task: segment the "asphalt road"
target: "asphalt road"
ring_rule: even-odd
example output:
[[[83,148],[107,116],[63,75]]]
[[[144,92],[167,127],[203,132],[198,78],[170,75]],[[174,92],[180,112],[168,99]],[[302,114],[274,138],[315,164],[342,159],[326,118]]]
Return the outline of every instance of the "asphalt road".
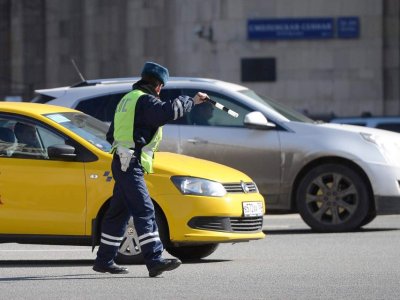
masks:
[[[265,217],[265,231],[268,235],[263,240],[231,245],[227,244],[221,245],[215,253],[200,262],[186,263],[173,272],[164,273],[160,278],[149,278],[146,269],[143,265],[130,265],[130,274],[122,275],[97,274],[91,270],[94,255],[89,247],[0,244],[0,299],[7,299],[400,299],[400,216],[380,216],[362,230],[356,232],[337,234],[319,234],[311,232],[297,215],[278,215]]]

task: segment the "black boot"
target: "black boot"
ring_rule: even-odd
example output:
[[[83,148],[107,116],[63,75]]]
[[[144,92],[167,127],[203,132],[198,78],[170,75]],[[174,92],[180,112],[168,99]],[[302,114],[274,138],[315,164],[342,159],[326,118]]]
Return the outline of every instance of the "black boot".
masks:
[[[173,270],[177,268],[181,265],[181,261],[178,259],[163,259],[158,263],[150,268],[149,269],[149,276],[151,277],[155,277],[160,275],[165,271],[169,271]]]
[[[108,266],[97,265],[95,264],[92,269],[97,272],[104,273],[119,274],[125,274],[129,273],[128,269],[124,267],[118,265],[114,263],[112,265]]]

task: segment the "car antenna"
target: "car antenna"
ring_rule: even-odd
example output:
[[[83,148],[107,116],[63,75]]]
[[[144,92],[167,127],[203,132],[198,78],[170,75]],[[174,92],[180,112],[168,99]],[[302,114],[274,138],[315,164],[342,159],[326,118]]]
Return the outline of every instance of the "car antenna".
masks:
[[[73,65],[80,78],[82,82],[85,82],[86,80],[83,76],[76,64],[74,59],[72,58],[71,57],[71,62]]]

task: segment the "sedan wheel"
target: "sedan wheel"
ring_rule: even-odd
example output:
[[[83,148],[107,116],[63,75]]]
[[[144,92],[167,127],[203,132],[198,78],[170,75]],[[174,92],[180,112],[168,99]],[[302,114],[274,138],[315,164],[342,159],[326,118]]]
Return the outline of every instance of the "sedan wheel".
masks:
[[[359,228],[368,215],[369,209],[369,196],[366,184],[357,172],[346,166],[335,164],[324,164],[313,169],[302,179],[297,190],[296,199],[297,207],[302,218],[312,229],[322,232],[339,232],[353,230]]]

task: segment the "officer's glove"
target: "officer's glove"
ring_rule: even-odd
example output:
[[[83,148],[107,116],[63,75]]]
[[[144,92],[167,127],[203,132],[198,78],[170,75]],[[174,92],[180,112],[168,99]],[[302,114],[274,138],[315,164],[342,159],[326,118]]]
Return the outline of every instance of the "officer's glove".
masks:
[[[197,105],[202,103],[206,101],[208,97],[209,96],[205,93],[199,92],[193,97],[194,103],[194,105]]]
[[[119,146],[117,148],[117,154],[119,155],[121,166],[121,170],[125,173],[128,168],[131,160],[134,156],[134,151],[125,147]]]

